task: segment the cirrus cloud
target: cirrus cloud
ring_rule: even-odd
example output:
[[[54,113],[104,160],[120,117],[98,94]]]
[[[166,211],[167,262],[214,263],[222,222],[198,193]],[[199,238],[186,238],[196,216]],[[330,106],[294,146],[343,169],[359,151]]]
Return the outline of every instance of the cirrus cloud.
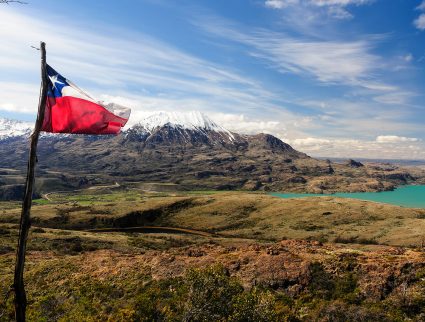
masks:
[[[345,8],[351,5],[355,5],[358,6],[370,3],[374,0],[266,0],[264,4],[266,7],[274,9],[286,9],[286,8],[299,6],[308,11],[310,7],[314,9],[312,10],[317,10],[317,8],[324,8],[327,15],[337,19],[350,19],[354,16]]]
[[[272,64],[280,73],[291,73],[314,78],[322,83],[352,85],[367,88],[371,86],[389,88],[389,85],[373,81],[372,75],[377,71],[384,68],[381,58],[372,52],[376,45],[385,36],[365,36],[361,39],[352,41],[338,40],[330,40],[303,38],[296,38],[285,33],[280,33],[265,29],[250,29],[245,30],[240,26],[233,25],[222,19],[219,24],[202,21],[197,24],[209,33],[248,46],[250,55]]]
[[[414,24],[417,29],[421,30],[425,30],[425,13],[424,13],[422,14],[418,17],[418,18],[414,20]]]
[[[288,142],[294,146],[294,147],[314,157],[326,157],[331,156],[341,158],[345,158],[349,157],[354,158],[375,159],[408,159],[425,160],[425,151],[423,142],[420,139],[397,136],[378,136],[376,140],[365,140],[337,138],[328,139],[312,137],[297,139]]]
[[[425,0],[423,0],[421,4],[417,7],[415,8],[418,10],[420,10],[425,11]]]
[[[414,26],[418,29],[422,31],[425,30],[425,13],[421,13],[413,22]],[[425,0],[423,0],[420,5],[416,7],[416,10],[423,11],[425,11]]]
[[[417,138],[412,138],[400,136],[392,135],[381,135],[376,138],[376,142],[381,143],[391,143],[410,142],[416,142],[421,141]]]
[[[294,4],[298,4],[298,0],[268,0],[265,2],[265,6],[270,8],[277,9],[282,9],[286,7]]]

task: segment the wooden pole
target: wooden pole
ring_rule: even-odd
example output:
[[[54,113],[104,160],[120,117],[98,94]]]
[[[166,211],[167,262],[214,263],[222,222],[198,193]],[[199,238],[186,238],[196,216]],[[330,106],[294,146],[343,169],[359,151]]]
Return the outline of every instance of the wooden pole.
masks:
[[[45,42],[40,42],[41,62],[41,84],[38,111],[35,127],[30,139],[31,140],[28,164],[25,191],[22,207],[18,245],[16,254],[16,258],[13,289],[15,293],[15,316],[17,322],[24,322],[27,302],[23,277],[25,261],[26,245],[29,231],[31,224],[30,214],[34,184],[35,172],[35,167],[37,160],[37,146],[40,132],[43,122],[47,96],[47,86],[46,57]]]

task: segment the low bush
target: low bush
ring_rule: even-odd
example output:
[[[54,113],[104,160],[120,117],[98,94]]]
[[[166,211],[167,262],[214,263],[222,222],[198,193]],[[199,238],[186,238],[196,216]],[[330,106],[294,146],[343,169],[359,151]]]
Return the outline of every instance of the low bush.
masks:
[[[349,244],[353,243],[357,244],[374,245],[378,245],[379,243],[378,241],[374,239],[364,238],[360,238],[357,236],[351,236],[347,237],[339,236],[334,239],[335,244],[336,243]]]

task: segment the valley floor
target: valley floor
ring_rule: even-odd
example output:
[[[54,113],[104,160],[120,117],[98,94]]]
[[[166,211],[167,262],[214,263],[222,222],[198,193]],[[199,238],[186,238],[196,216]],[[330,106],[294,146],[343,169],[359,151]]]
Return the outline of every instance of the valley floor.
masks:
[[[28,315],[30,321],[98,321],[102,320],[185,321],[217,320],[232,321],[425,321],[425,211],[356,200],[339,199],[334,197],[284,200],[261,194],[234,192],[150,193],[116,187],[72,193],[49,194],[49,199],[35,200],[33,208],[33,226],[30,234],[25,278],[29,297]],[[18,202],[0,202],[0,321],[13,320],[13,302],[10,296],[4,300],[13,277],[14,253],[20,209]]]

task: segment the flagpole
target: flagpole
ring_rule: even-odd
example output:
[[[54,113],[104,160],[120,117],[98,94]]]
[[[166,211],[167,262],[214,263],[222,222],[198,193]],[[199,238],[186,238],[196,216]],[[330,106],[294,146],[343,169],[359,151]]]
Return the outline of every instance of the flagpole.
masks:
[[[47,84],[46,61],[46,51],[44,42],[40,42],[41,62],[41,84],[39,101],[37,118],[35,124],[34,130],[30,138],[31,141],[30,146],[25,192],[22,206],[18,244],[16,254],[16,258],[13,289],[15,293],[15,316],[17,322],[24,322],[25,320],[26,306],[27,302],[24,282],[23,277],[25,261],[26,245],[29,231],[31,224],[30,214],[34,184],[35,172],[35,167],[37,160],[37,147],[40,131],[43,124],[45,107],[47,98]]]

